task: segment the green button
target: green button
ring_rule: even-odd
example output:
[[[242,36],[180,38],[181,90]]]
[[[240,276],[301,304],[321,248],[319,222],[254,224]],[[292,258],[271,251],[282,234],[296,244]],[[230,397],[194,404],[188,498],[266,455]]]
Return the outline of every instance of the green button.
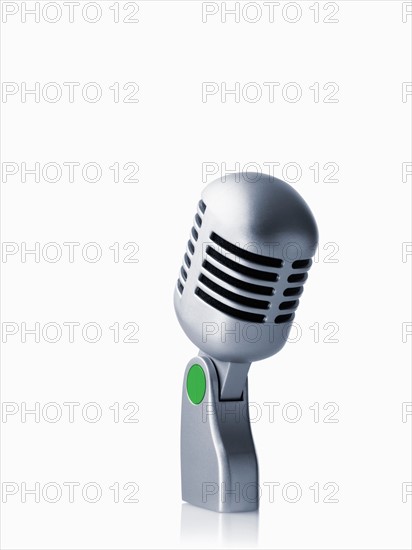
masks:
[[[205,395],[206,389],[206,377],[204,372],[202,368],[199,364],[193,364],[190,369],[187,376],[186,385],[187,393],[189,398],[192,403],[197,405],[201,403]]]

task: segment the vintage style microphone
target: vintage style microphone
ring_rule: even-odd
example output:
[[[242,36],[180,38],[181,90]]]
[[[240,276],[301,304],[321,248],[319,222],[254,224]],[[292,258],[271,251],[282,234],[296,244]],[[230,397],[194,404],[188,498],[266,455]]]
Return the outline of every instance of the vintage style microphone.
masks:
[[[266,358],[278,352],[285,345],[318,241],[318,233],[315,220],[307,204],[290,185],[274,177],[256,173],[239,173],[225,176],[212,182],[203,190],[174,294],[175,311],[184,332],[199,349],[199,354],[189,361],[184,376],[181,425],[181,458],[182,498],[189,503],[220,512],[254,511],[259,506],[258,466],[249,422],[247,376],[251,362]]]

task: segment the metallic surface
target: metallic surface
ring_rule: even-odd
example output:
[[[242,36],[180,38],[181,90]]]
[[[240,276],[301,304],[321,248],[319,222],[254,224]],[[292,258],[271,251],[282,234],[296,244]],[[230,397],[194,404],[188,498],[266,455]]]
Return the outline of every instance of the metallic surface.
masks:
[[[245,487],[252,488],[258,477],[257,463],[250,429],[248,411],[247,376],[251,362],[266,358],[278,352],[286,342],[318,241],[316,222],[307,204],[291,186],[280,180],[264,174],[242,173],[228,175],[209,184],[202,193],[174,294],[175,311],[186,336],[201,350],[195,361],[204,366],[207,380],[206,396],[203,403],[196,405],[190,402],[184,385],[182,407],[181,458],[183,499],[192,504],[218,511],[249,511],[257,508],[257,500],[253,501]],[[224,414],[225,422],[220,414],[241,406],[247,408],[240,416]],[[216,413],[204,416],[205,402],[211,406]]]
[[[194,254],[188,247],[187,254],[191,263],[190,267],[184,266],[188,280],[182,280],[183,294],[176,288],[174,297],[176,314],[183,329],[191,341],[207,355],[220,360],[241,363],[257,361],[275,354],[285,345],[291,324],[275,324],[274,320],[280,314],[289,312],[279,310],[280,304],[285,302],[284,291],[288,288],[299,288],[301,283],[288,283],[288,276],[305,273],[308,269],[292,269],[293,262],[300,259],[310,259],[314,254],[317,246],[318,234],[314,218],[307,204],[293,188],[281,180],[263,174],[255,183],[250,181],[251,175],[233,174],[226,177],[226,181],[217,180],[208,185],[203,192],[202,199],[207,208],[203,214],[199,208],[197,214],[201,221],[201,228],[195,219],[194,226],[198,234],[198,241],[191,238]],[[207,304],[194,294],[197,286],[226,305],[238,307],[232,300],[218,296],[198,281],[201,273],[225,289],[248,298],[269,301],[269,309],[262,312],[267,318],[264,323],[254,323],[231,317]],[[281,268],[259,266],[260,270],[278,275],[277,282],[262,281],[236,272],[216,261],[207,251],[208,245],[241,266],[257,268],[256,264],[221,249],[209,238],[212,232],[243,249],[281,260],[283,264]],[[226,274],[256,285],[270,287],[274,290],[271,295],[265,296],[239,289],[209,273],[202,264],[206,261]],[[260,312],[255,308],[242,305],[241,310],[252,313]]]
[[[218,376],[220,392],[219,395],[220,399],[224,401],[241,399],[243,391],[247,381],[248,372],[250,367],[250,363],[242,363],[226,362],[213,359],[213,362],[216,368]],[[200,350],[199,355],[205,356]]]
[[[189,361],[184,378],[182,401],[181,434],[181,450],[182,496],[184,500],[194,505],[220,512],[242,512],[256,510],[258,506],[258,466],[250,426],[248,408],[247,383],[244,388],[241,399],[236,401],[221,401],[219,397],[219,385],[217,373],[212,360],[203,356],[198,356]],[[203,402],[199,405],[194,405],[188,397],[186,389],[186,375],[193,364],[201,364],[206,376],[206,392]]]

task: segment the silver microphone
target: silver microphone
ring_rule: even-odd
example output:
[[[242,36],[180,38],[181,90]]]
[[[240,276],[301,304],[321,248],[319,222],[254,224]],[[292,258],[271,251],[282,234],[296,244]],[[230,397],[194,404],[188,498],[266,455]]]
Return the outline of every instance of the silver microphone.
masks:
[[[182,498],[187,502],[213,510],[224,512],[255,510],[258,506],[258,466],[249,422],[247,376],[251,362],[266,358],[278,352],[286,342],[318,242],[317,226],[313,215],[305,201],[289,184],[271,176],[249,172],[228,175],[214,181],[205,188],[197,209],[175,290],[174,301],[177,317],[186,335],[199,349],[199,354],[188,363],[185,373],[182,402],[181,447]]]

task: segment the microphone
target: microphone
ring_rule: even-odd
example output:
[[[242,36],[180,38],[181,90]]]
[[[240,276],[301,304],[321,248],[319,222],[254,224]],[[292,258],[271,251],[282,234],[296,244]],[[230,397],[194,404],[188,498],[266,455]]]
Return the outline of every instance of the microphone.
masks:
[[[286,343],[318,242],[318,230],[313,214],[301,196],[287,183],[269,175],[248,172],[227,175],[212,182],[204,189],[196,213],[174,293],[175,310],[180,324],[187,336],[199,349],[198,355],[189,361],[184,376],[181,424],[181,462],[182,498],[191,504],[219,512],[236,512],[257,510],[259,501],[258,466],[249,420],[247,376],[251,363],[271,356],[278,352]]]

